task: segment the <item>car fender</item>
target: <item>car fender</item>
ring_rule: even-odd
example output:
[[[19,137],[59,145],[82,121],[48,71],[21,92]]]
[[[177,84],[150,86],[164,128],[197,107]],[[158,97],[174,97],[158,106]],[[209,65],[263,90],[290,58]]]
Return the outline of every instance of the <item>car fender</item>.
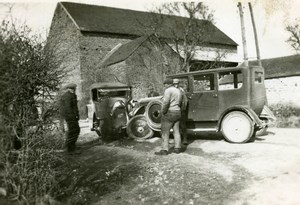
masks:
[[[264,105],[263,109],[259,117],[262,118],[268,119],[268,120],[272,121],[276,121],[276,117],[275,116],[268,106]]]
[[[247,114],[251,119],[256,126],[260,128],[264,126],[263,125],[257,114],[250,108],[246,106],[232,106],[234,107],[227,108],[221,115],[218,121],[217,126],[217,131],[219,132],[221,128],[221,123],[226,114],[233,111],[241,111]]]
[[[139,106],[135,108],[130,112],[130,116],[132,117],[140,114],[144,114],[146,106],[147,105],[141,105],[143,106]]]
[[[148,104],[153,101],[156,100],[161,100],[162,98],[162,96],[157,96],[155,97],[148,97],[139,99],[134,101],[135,106],[134,104],[132,111],[131,110],[130,115],[131,117],[142,114],[145,114],[145,110]]]

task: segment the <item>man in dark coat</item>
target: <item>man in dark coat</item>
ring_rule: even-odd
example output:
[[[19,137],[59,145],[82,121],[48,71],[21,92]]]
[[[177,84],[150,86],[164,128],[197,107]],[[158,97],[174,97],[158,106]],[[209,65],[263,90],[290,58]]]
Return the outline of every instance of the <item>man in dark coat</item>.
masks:
[[[77,97],[75,93],[77,85],[72,83],[65,86],[66,91],[65,92],[62,96],[61,103],[61,113],[63,118],[66,122],[67,126],[66,139],[66,143],[65,143],[67,151],[70,153],[79,153],[79,151],[75,152],[76,146],[76,142],[78,138],[80,131],[79,122],[78,124],[79,117],[79,113],[77,103]]]

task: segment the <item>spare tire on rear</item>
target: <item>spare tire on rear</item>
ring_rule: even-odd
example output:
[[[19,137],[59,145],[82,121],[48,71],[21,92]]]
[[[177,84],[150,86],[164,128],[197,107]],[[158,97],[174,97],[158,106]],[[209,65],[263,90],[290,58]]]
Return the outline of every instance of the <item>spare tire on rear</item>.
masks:
[[[161,129],[161,115],[162,101],[160,100],[153,100],[148,103],[145,110],[145,115],[149,126],[155,131],[160,131]]]

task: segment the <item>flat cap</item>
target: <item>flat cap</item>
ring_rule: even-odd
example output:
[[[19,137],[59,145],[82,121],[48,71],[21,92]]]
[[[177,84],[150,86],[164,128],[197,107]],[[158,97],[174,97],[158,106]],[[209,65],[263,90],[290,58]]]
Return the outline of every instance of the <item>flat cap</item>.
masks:
[[[69,83],[71,84],[68,84],[63,88],[68,89],[73,89],[77,87],[77,85],[73,83]]]
[[[173,79],[173,84],[179,84],[179,79]]]
[[[173,84],[173,80],[169,78],[168,78],[164,80],[164,84]]]

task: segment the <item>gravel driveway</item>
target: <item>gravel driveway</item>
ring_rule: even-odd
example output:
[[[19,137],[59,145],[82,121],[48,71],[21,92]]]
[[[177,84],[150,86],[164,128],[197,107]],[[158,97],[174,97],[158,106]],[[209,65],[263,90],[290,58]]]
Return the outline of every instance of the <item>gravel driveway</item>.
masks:
[[[267,135],[258,137],[255,142],[244,144],[231,144],[224,141],[220,135],[203,133],[196,136],[190,136],[190,140],[185,152],[178,155],[172,154],[162,157],[154,156],[154,152],[159,149],[160,142],[160,138],[156,138],[142,142],[138,142],[131,140],[122,140],[89,148],[86,153],[81,156],[85,163],[87,159],[87,154],[91,160],[91,154],[103,150],[108,149],[116,151],[114,157],[127,155],[136,156],[134,160],[145,159],[149,160],[148,166],[155,164],[159,164],[160,172],[165,172],[173,166],[169,164],[175,162],[174,166],[181,164],[181,169],[186,174],[184,166],[192,168],[191,174],[197,175],[197,173],[209,173],[204,184],[211,184],[210,188],[202,185],[202,193],[195,192],[192,196],[197,196],[196,198],[185,201],[175,200],[175,204],[197,204],[202,202],[212,204],[249,204],[292,205],[300,204],[300,129],[288,129],[270,128]],[[117,203],[113,197],[117,194],[120,199],[124,199],[122,195],[131,195],[128,193],[122,193],[122,189],[103,198],[96,204],[131,204],[130,202],[124,203]],[[88,131],[86,127],[82,126],[82,135],[79,140],[85,141],[89,138],[96,138],[95,134]],[[197,178],[189,185],[191,190],[197,183]],[[209,196],[201,201],[200,199],[206,191]],[[168,200],[160,203],[169,204],[174,203],[174,200]],[[214,189],[223,190],[223,193],[214,194]],[[220,183],[227,187],[220,188],[216,180]],[[161,164],[167,164],[166,169],[162,168]],[[155,204],[159,204],[161,199],[157,199]],[[181,182],[175,182],[179,188]],[[140,204],[149,204],[142,200]],[[133,190],[139,193],[136,186]],[[169,199],[174,195],[168,195]],[[136,203],[137,198],[132,204]],[[204,180],[198,180],[202,183]],[[228,191],[230,189],[234,191]]]

